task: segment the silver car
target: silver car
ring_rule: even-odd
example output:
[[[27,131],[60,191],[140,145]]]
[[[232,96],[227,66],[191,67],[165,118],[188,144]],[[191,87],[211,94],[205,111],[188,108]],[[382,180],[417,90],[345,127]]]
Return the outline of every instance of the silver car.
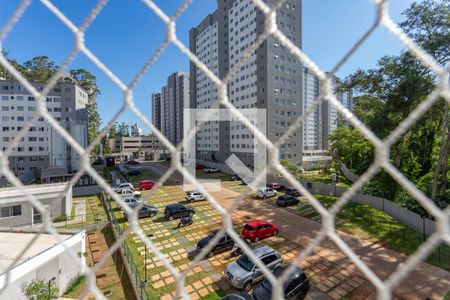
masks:
[[[134,188],[132,184],[130,183],[121,183],[118,185],[113,187],[114,192],[119,193],[123,192],[121,191],[125,189],[129,189],[133,191],[134,191]]]
[[[224,276],[231,285],[237,288],[245,290],[247,292],[251,290],[253,286],[253,284],[262,279],[263,279],[264,275],[255,264],[247,255],[243,254],[236,261],[229,264],[225,269]],[[269,270],[274,270],[282,266],[283,262],[282,258],[275,250],[270,247],[265,245],[255,249],[253,249],[254,254],[264,263]]]

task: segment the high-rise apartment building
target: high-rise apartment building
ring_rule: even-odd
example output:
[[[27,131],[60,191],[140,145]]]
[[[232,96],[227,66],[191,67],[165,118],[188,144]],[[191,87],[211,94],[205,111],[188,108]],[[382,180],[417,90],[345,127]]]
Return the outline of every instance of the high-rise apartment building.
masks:
[[[228,96],[232,104],[239,109],[266,109],[266,120],[263,125],[270,141],[277,141],[303,111],[302,98],[302,83],[303,71],[301,63],[284,47],[276,40],[269,37],[251,56],[242,63],[228,85]],[[190,30],[190,50],[213,72],[220,78],[224,78],[237,64],[247,50],[264,30],[265,20],[263,15],[255,6],[251,0],[218,0],[218,9],[208,16],[196,27]],[[197,135],[197,158],[223,162],[233,153],[248,165],[252,165],[254,158],[254,134],[238,121],[222,122],[211,120],[200,129]],[[287,0],[277,12],[277,26],[297,47],[301,48],[301,0]],[[215,86],[195,64],[191,63],[190,71],[191,81],[191,108],[209,108],[217,98],[217,92]],[[290,160],[296,163],[301,162],[303,145],[302,130],[298,128],[280,149],[280,158]],[[276,1],[268,0],[268,4],[273,5]]]
[[[157,130],[161,130],[161,93],[153,93],[151,97],[152,97],[152,121]]]
[[[170,75],[167,80],[167,85],[161,88],[161,108],[160,112],[161,118],[161,131],[172,144],[177,145],[180,143],[183,137],[183,122],[184,108],[189,106],[189,73],[177,72]]]
[[[310,115],[306,119],[303,124],[303,138],[304,150],[329,150],[329,135],[338,127],[339,116],[335,107],[327,101],[323,101],[320,105],[318,105]],[[317,77],[306,68],[304,68],[303,87],[303,100],[304,110],[311,106],[318,99],[320,92],[320,83]],[[353,110],[353,100],[352,91],[344,92],[335,92],[336,98],[341,103],[349,110]],[[333,89],[339,86],[340,79],[331,73],[326,73],[332,80]]]
[[[67,173],[72,173],[80,168],[80,156],[49,124],[42,116],[33,125],[29,131],[13,150],[9,158],[10,169],[19,176],[31,170],[40,170],[48,168],[66,168]],[[88,117],[87,113],[88,93],[75,83],[60,82],[56,84],[46,98],[47,109],[49,114],[64,127],[73,138],[85,149],[88,144]],[[0,107],[0,136],[1,148],[3,152],[9,144],[14,140],[20,130],[25,126],[37,109],[35,99],[19,82],[12,80],[0,80]],[[31,84],[38,90],[44,90],[45,83],[35,82]]]

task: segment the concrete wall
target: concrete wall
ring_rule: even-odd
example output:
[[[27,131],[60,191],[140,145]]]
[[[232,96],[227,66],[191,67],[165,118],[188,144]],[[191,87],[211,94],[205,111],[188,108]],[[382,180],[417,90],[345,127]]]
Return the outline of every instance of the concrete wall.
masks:
[[[84,256],[78,256],[77,253],[83,253],[86,251],[85,244],[85,232],[83,231],[65,240],[64,244],[71,249],[77,258],[77,263],[74,262],[74,258],[69,253],[70,250],[66,249],[62,243],[56,245],[20,264],[11,269],[9,273],[10,277],[8,282],[5,274],[0,274],[0,290],[7,284],[7,286],[0,295],[0,299],[17,300],[26,299],[21,290],[21,285],[30,282],[34,279],[41,279],[47,282],[54,277],[55,283],[59,289],[59,295],[62,295],[66,289],[70,280],[85,271],[86,265]]]

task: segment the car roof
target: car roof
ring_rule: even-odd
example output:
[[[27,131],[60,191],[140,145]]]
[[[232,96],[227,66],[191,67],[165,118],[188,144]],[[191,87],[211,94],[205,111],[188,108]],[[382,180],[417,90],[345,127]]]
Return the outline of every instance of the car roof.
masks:
[[[143,180],[140,181],[142,182],[153,182],[153,180],[147,179]]]
[[[283,266],[275,270],[273,273],[276,277],[280,277],[284,272],[287,269],[292,265],[290,263],[289,265]],[[292,277],[298,274],[300,274],[304,273],[304,270],[299,267],[295,265],[293,271],[288,274],[290,274],[289,277]]]
[[[181,204],[169,204],[165,207],[168,208],[183,207],[185,206]]]
[[[260,220],[252,220],[254,221],[247,222],[246,225],[248,225],[252,227],[256,227],[260,225],[268,224],[268,222]]]
[[[266,245],[263,245],[263,246],[253,249],[254,254],[258,257],[261,257],[267,254],[277,252],[274,249]]]

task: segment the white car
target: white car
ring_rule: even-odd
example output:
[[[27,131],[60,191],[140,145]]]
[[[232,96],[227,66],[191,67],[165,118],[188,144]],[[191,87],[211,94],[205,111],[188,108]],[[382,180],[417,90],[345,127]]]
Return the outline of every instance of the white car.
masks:
[[[202,170],[206,173],[214,173],[219,172],[219,169],[212,167],[207,167]]]
[[[139,203],[142,201],[139,199],[134,198],[130,197],[128,198],[121,199],[125,202],[125,203],[133,207],[134,207]]]
[[[138,199],[141,197],[141,192],[132,190],[130,189],[122,189],[121,193],[120,194],[122,198],[126,198],[131,197]]]
[[[256,192],[256,196],[259,198],[263,198],[276,196],[277,195],[277,191],[267,187],[265,188],[258,188]]]
[[[186,193],[186,198],[187,202],[193,202],[205,200],[205,196],[200,192],[196,191],[191,191]]]
[[[134,186],[130,183],[121,183],[118,185],[113,187],[113,189],[116,193],[120,193],[123,192],[121,191],[125,189],[129,189],[133,191],[134,191]]]

